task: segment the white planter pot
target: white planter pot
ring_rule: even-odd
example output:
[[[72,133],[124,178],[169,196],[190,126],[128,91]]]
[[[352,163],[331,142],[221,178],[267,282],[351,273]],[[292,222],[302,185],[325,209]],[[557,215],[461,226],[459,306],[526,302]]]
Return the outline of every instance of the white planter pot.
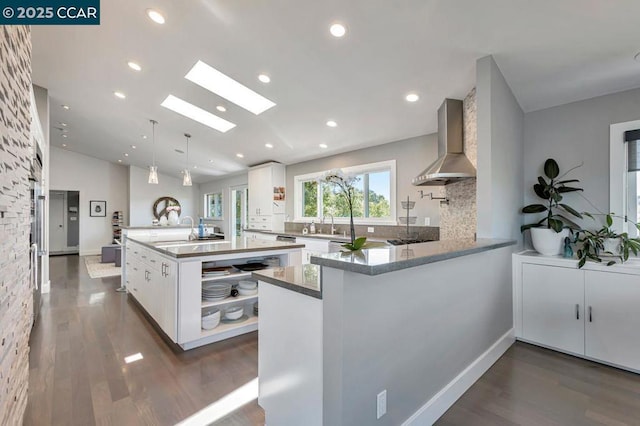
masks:
[[[168,213],[168,222],[170,226],[175,226],[179,224],[179,216],[177,212],[178,211],[173,210]]]
[[[563,229],[560,233],[556,233],[553,229],[543,228],[531,228],[532,243],[535,250],[539,253],[546,256],[554,256],[559,255],[563,252],[564,244],[564,239],[569,236],[569,229]]]
[[[605,256],[610,255],[617,256],[621,255],[621,244],[620,239],[616,238],[606,238],[608,239],[604,239],[603,243],[604,247],[604,251],[609,253],[604,254]]]

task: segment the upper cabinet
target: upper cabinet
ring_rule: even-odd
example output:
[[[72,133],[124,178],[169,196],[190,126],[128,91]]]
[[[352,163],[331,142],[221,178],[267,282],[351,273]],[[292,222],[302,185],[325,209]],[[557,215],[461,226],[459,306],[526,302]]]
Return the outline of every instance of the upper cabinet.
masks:
[[[248,176],[249,194],[248,201],[249,229],[255,229],[273,231],[279,232],[284,231],[284,222],[286,195],[285,192],[285,166],[278,163],[269,163],[253,167],[249,171]]]

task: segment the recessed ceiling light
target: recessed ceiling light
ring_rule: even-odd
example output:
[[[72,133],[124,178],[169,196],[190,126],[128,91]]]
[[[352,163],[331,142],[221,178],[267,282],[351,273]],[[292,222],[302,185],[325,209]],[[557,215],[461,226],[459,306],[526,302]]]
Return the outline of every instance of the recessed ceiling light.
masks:
[[[155,10],[151,9],[147,9],[146,13],[150,19],[159,24],[164,24],[165,22],[165,17],[159,12]]]
[[[118,91],[116,91],[115,90],[114,95],[117,97],[121,99],[125,99],[126,97],[127,96],[123,93]]]
[[[269,76],[265,74],[260,74],[258,77],[259,81],[263,82],[264,83],[269,83],[271,80]]]
[[[273,148],[273,145],[269,143],[267,143],[266,142],[265,147],[270,149]]]
[[[137,148],[136,145],[131,145],[132,150],[133,149],[136,149]]]
[[[120,159],[118,159],[118,162],[120,163],[123,161]]]
[[[193,168],[196,169],[199,167],[196,165],[194,165]]]
[[[217,110],[221,112],[225,112],[226,110],[226,108],[224,106],[220,105],[219,104],[216,108]]]
[[[58,123],[63,127],[66,127],[67,125],[67,123],[61,122]]]
[[[127,157],[130,155],[128,153],[124,153],[124,156]]]
[[[142,139],[147,139],[147,135],[142,135],[142,137],[141,135]]]
[[[334,121],[334,120],[330,120],[326,122],[326,125],[333,128],[337,127],[337,122]]]
[[[132,69],[136,71],[141,71],[141,66],[135,62],[131,61],[129,61],[128,64],[128,66]]]
[[[63,139],[64,138],[67,138],[69,136],[66,134],[62,134]]]
[[[419,100],[419,95],[415,93],[410,93],[406,95],[405,99],[409,102],[415,102]]]
[[[67,144],[63,143],[62,146],[63,147],[67,147]]]
[[[162,106],[191,119],[219,131],[224,133],[236,126],[236,125],[194,105],[172,95],[170,95],[162,102]]]
[[[337,38],[343,37],[346,33],[346,29],[344,25],[337,23],[336,23],[330,26],[330,33],[335,37],[339,37]]]
[[[211,159],[210,158],[209,163],[213,163],[214,161],[215,160]]]
[[[63,105],[65,104],[61,105],[62,108],[66,110],[70,110],[70,107],[67,105]]]
[[[238,153],[235,155],[239,158],[244,158],[244,155],[242,153]]]
[[[319,147],[323,149],[329,148],[328,147],[328,145],[323,143],[318,145],[320,146]]]
[[[218,95],[225,99],[257,115],[276,105],[275,103],[257,93],[224,74],[212,67],[199,60],[187,74],[185,78]]]

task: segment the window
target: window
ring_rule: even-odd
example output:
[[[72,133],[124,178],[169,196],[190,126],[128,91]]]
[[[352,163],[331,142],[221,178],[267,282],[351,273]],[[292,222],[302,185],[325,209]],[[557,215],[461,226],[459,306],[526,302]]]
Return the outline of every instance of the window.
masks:
[[[222,192],[205,194],[205,217],[210,219],[219,220],[223,220],[223,201]]]
[[[357,180],[354,184],[355,192],[353,210],[354,220],[360,223],[379,222],[395,223],[395,160],[346,168],[341,169],[345,174],[357,176]],[[340,190],[327,183],[321,181],[327,171],[294,177],[295,189],[294,193],[295,215],[297,221],[309,221],[333,216],[336,222],[345,222],[349,215],[349,210],[347,201]]]
[[[610,125],[610,175],[609,182],[610,186],[609,197],[610,204],[609,211],[629,219],[628,223],[619,217],[614,217],[614,223],[613,228],[618,232],[628,232],[630,237],[638,237],[638,232],[632,222],[640,223],[640,173],[638,165],[638,154],[640,154],[640,145],[637,141],[640,127],[640,120],[627,122]]]

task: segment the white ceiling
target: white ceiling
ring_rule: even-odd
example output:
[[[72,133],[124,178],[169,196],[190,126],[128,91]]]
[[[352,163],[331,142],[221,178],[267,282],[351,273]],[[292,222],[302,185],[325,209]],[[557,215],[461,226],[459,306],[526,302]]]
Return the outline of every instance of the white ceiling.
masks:
[[[185,148],[184,132],[191,133],[190,160],[196,182],[208,181],[219,175],[237,172],[250,165],[272,159],[288,164],[437,131],[436,110],[444,97],[463,98],[475,84],[475,60],[492,53],[525,112],[640,86],[640,63],[632,59],[640,49],[639,2],[635,0],[391,0],[236,0],[232,1],[196,0],[110,0],[101,2],[101,26],[32,26],[33,82],[50,90],[52,128],[67,122],[68,138],[63,139],[59,130],[51,129],[52,145],[68,144],[67,149],[111,161],[147,167],[152,159],[150,118],[159,121],[156,133],[157,163],[161,172],[178,176],[186,158],[173,150]],[[275,107],[257,116],[225,101],[183,78],[200,59],[277,103]],[[235,128],[223,134],[162,108],[159,103],[171,93],[237,124]],[[345,23],[349,31],[341,40],[331,36],[327,29],[335,20]],[[162,11],[168,20],[165,25],[154,24],[145,14],[147,7]],[[414,105],[403,100],[408,92],[418,92],[422,98]],[[144,69],[139,74],[127,68],[128,60],[139,62]],[[269,85],[256,80],[259,72],[272,76]],[[117,90],[127,93],[127,100],[120,100],[112,94]],[[324,125],[329,118],[339,122],[336,129]],[[214,110],[220,103],[228,108],[224,114]],[[60,107],[63,103],[72,107],[68,112]],[[264,147],[265,142],[276,146],[270,150]],[[330,148],[322,150],[318,144],[326,143]]]

